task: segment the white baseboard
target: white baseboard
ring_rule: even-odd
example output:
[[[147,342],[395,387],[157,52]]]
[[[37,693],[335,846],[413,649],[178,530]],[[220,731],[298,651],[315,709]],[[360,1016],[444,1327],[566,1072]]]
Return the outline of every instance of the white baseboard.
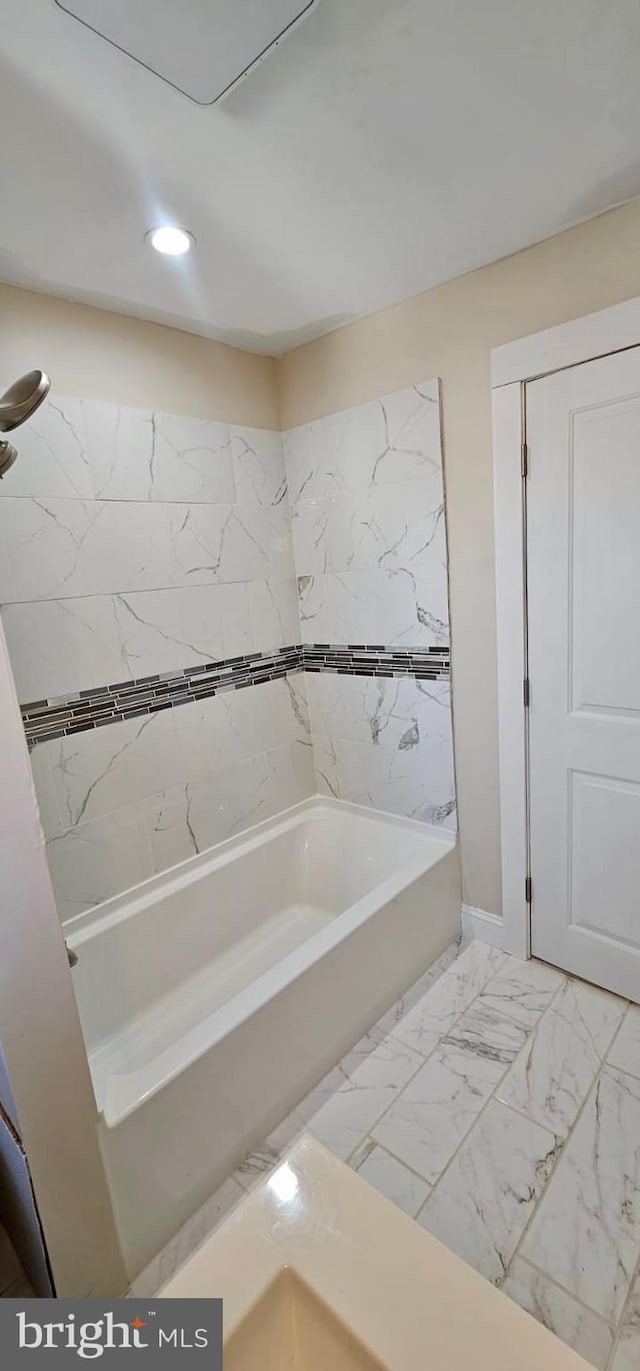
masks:
[[[498,947],[503,947],[504,927],[503,919],[495,914],[463,904],[462,909],[462,928],[463,936],[467,938],[473,938]]]

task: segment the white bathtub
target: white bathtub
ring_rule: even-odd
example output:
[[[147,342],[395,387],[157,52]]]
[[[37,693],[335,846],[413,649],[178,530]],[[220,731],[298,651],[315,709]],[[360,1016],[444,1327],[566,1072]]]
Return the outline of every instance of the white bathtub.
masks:
[[[249,1149],[272,1129],[314,1083],[455,937],[461,920],[456,838],[415,822],[385,815],[342,802],[315,798],[66,923],[65,935],[80,959],[73,975],[100,1115],[101,1140],[128,1271],[134,1275],[206,1199]]]

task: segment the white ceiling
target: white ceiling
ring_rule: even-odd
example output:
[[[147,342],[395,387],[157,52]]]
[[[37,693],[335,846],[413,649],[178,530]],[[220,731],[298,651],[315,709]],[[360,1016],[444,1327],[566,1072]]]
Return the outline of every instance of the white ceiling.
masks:
[[[309,16],[220,106],[200,107],[84,27],[49,0],[0,0],[0,186],[0,278],[169,323],[237,345],[273,354],[527,245],[640,193],[640,7],[636,0],[331,0],[321,0]],[[190,227],[198,239],[196,253],[180,262],[159,258],[144,242],[145,229],[165,217]]]

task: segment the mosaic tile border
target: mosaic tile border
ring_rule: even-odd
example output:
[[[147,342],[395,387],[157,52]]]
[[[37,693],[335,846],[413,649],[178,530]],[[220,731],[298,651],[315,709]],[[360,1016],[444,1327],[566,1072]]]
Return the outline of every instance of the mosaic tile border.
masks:
[[[227,691],[253,686],[301,671],[386,677],[403,676],[432,680],[447,679],[449,675],[449,647],[401,650],[381,645],[349,645],[313,644],[285,646],[272,653],[254,653],[165,673],[98,687],[63,696],[31,702],[21,706],[23,722],[29,747],[65,736],[195,701]]]

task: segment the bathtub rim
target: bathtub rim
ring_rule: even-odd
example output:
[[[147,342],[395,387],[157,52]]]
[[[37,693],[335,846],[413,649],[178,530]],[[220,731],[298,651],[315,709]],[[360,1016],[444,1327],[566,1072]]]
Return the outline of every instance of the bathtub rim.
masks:
[[[213,871],[298,825],[307,815],[323,811],[348,813],[414,832],[430,840],[429,849],[400,864],[393,872],[332,919],[330,924],[310,937],[173,1042],[149,1062],[130,1071],[115,1071],[107,1077],[103,1100],[97,1104],[105,1128],[116,1129],[193,1064],[217,1046],[291,983],[453,852],[457,846],[457,834],[449,830],[324,796],[307,799],[237,836],[187,860],[135,887],[136,898],[127,900],[127,892],[73,918],[74,925],[85,924],[72,935],[69,922],[64,927],[69,947],[81,949],[83,943],[148,907],[157,891],[169,895]]]

